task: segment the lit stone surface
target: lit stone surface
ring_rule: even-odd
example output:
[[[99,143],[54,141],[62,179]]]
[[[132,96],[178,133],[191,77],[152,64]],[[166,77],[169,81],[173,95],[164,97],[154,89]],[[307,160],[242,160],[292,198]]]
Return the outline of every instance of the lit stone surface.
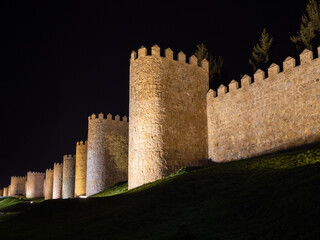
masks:
[[[3,189],[0,189],[0,196],[3,196]]]
[[[27,172],[26,192],[26,197],[29,198],[43,197],[44,195],[43,189],[45,173],[37,172]]]
[[[12,196],[11,193],[11,188],[9,184],[8,189],[8,196]]]
[[[264,73],[260,71],[255,76],[255,82],[251,84],[242,84],[241,88],[216,97],[212,94],[207,96],[208,126],[208,150],[210,159],[215,162],[229,161],[242,159],[286,149],[308,143],[320,141],[320,58],[312,59],[310,51],[304,51],[300,56],[301,62],[301,66],[295,66],[295,59],[288,57],[283,63],[284,72],[279,72],[279,66],[274,64],[269,67],[269,77],[264,80]]]
[[[26,190],[25,188],[26,184],[26,180],[27,180],[26,176],[21,177],[19,176],[13,176],[11,177],[10,190],[10,194],[11,196],[18,195],[26,195]]]
[[[88,130],[87,162],[86,196],[89,196],[99,192],[114,184],[118,182],[127,180],[127,171],[121,168],[118,168],[114,161],[114,157],[109,153],[108,146],[108,142],[106,137],[108,133],[113,132],[126,136],[128,132],[128,124],[126,115],[120,122],[120,116],[115,116],[115,119],[112,119],[112,115],[108,114],[106,120],[101,112],[98,117],[94,114],[89,117]]]
[[[47,169],[46,172],[44,184],[44,196],[45,200],[52,199],[53,195],[53,170],[51,169]]]
[[[75,182],[75,197],[85,194],[86,194],[86,181],[87,161],[87,141],[83,142],[84,141],[81,141],[76,143],[76,163]]]
[[[53,194],[52,198],[54,199],[58,199],[62,198],[62,189],[63,171],[63,164],[61,163],[54,163],[53,174]]]
[[[208,157],[207,152],[207,128],[206,105],[206,94],[209,88],[208,62],[204,60],[201,67],[197,65],[195,57],[190,57],[190,63],[186,63],[186,55],[181,52],[177,55],[178,60],[172,60],[173,52],[169,49],[165,50],[166,57],[160,56],[160,49],[156,45],[152,47],[151,55],[147,55],[144,47],[138,49],[138,59],[134,51],[131,55],[130,68],[129,139],[129,189],[164,177],[182,167],[203,164]]]
[[[4,187],[3,190],[3,196],[8,196],[8,187]]]
[[[66,199],[68,198],[72,198],[74,197],[75,187],[75,160],[76,156],[74,155],[64,155],[63,158],[63,174],[62,193],[62,198]]]

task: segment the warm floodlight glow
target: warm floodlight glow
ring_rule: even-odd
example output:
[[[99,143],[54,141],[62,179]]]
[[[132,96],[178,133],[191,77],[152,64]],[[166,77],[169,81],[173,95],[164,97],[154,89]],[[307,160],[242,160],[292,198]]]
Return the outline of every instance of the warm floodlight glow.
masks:
[[[87,198],[87,196],[79,196],[79,198]]]

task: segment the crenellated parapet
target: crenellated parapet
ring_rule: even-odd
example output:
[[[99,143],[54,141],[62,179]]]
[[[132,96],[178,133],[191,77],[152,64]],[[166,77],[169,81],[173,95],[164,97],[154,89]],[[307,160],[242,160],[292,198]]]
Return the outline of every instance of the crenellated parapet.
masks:
[[[211,89],[207,94],[208,130],[208,150],[210,159],[217,162],[241,159],[285,149],[308,143],[320,141],[320,58],[314,56],[312,51],[306,49],[299,56],[299,61],[291,57],[287,57],[283,62],[281,67],[275,63],[271,64],[266,73],[260,69],[255,72],[252,78],[247,75],[243,76],[239,83],[234,80],[227,87],[222,85],[218,88],[217,93]],[[320,52],[320,47],[318,47],[318,57]]]
[[[207,159],[206,102],[206,94],[208,90],[209,80],[208,60],[203,60],[199,65],[196,56],[190,56],[187,62],[187,57],[183,52],[179,52],[176,56],[170,48],[165,49],[162,56],[160,46],[154,45],[149,54],[147,49],[143,46],[136,52],[132,50],[130,61],[130,69],[129,138],[129,189],[164,177],[182,167],[190,165],[197,165],[199,160]]]

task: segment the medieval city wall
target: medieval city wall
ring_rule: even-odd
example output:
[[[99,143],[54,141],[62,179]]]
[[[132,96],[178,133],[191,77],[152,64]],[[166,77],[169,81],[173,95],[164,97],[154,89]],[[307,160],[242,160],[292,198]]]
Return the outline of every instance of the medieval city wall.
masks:
[[[8,196],[12,196],[11,193],[11,186],[9,184],[8,189]]]
[[[3,190],[3,196],[8,196],[8,187],[4,187]]]
[[[11,177],[10,190],[10,194],[11,196],[18,195],[26,195],[26,190],[25,188],[27,179],[26,176],[13,176]]]
[[[197,57],[191,55],[188,64],[184,52],[177,53],[177,60],[174,59],[173,51],[169,48],[164,51],[165,55],[161,56],[159,47],[156,45],[151,48],[151,54],[147,55],[147,50],[144,46],[138,50],[138,54],[133,50],[130,61],[130,70],[129,137],[129,189],[164,177],[182,167],[200,164],[201,160],[207,159],[207,137],[206,94],[208,90],[209,79],[208,62],[204,59],[199,67]]]
[[[210,90],[207,95],[208,129],[208,146],[209,158],[215,162],[219,162],[242,159],[273,152],[309,143],[320,141],[320,58],[313,59],[313,54],[308,50],[304,50],[300,56],[300,65],[296,67],[296,60],[289,56],[283,63],[283,71],[280,73],[280,67],[273,63],[268,70],[268,77],[265,79],[265,73],[259,69],[254,75],[254,80],[253,84],[250,77],[246,75],[241,79],[241,89],[236,81],[232,81],[229,85],[229,92],[223,84],[218,90],[217,96],[213,90]],[[320,48],[318,48],[318,55],[320,55]]]
[[[52,199],[53,193],[53,170],[51,169],[46,169],[45,179],[44,184],[44,196],[45,200]]]
[[[85,194],[86,194],[86,184],[87,164],[87,141],[83,142],[84,141],[80,141],[76,143],[76,162],[75,181],[75,197]]]
[[[114,154],[112,154],[109,148],[110,144],[110,133],[113,136],[119,135],[128,138],[128,124],[127,117],[124,115],[121,122],[119,114],[113,119],[111,114],[108,114],[106,119],[101,112],[97,117],[95,113],[88,117],[88,130],[87,163],[86,195],[89,196],[99,192],[112,185],[118,182],[127,180],[127,159],[122,160],[126,162],[125,166],[117,164]],[[127,145],[122,147],[127,148]]]
[[[3,196],[3,189],[0,189],[0,196]]]
[[[62,198],[66,199],[75,197],[74,196],[75,186],[75,160],[76,156],[74,155],[64,155],[63,158],[63,174],[62,193]]]
[[[52,199],[58,199],[62,198],[62,190],[63,172],[63,163],[54,163],[53,174],[53,194]]]
[[[43,197],[44,195],[43,189],[45,173],[37,172],[27,172],[26,191],[26,198],[30,198]]]

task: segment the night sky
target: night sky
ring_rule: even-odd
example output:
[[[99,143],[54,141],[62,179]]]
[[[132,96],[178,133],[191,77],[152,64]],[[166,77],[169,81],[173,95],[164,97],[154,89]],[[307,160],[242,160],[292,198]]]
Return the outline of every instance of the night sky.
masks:
[[[181,50],[189,57],[194,51],[197,44],[205,43],[212,55],[224,56],[224,66],[227,73],[223,82],[215,82],[212,87],[217,88],[221,83],[228,84],[233,78],[240,81],[240,74],[252,74],[248,61],[254,45],[258,40],[264,26],[274,38],[271,60],[279,64],[289,55],[297,57],[299,53],[288,38],[297,32],[306,2],[300,0],[230,1],[208,1],[212,5],[199,1],[184,1],[179,3],[174,1],[166,6],[162,1],[141,3],[134,1],[125,2],[117,1],[100,1],[104,4],[93,4],[91,0],[83,4],[75,2],[71,3],[56,4],[9,1],[6,5],[1,2],[1,95],[1,144],[0,187],[8,186],[11,176],[23,176],[28,171],[43,171],[47,168],[52,168],[54,162],[62,162],[63,154],[74,154],[76,141],[87,139],[88,116],[94,113],[110,113],[128,116],[129,88],[129,57],[132,50],[136,50],[142,45],[149,48],[156,43],[163,49],[170,47],[176,55]]]

